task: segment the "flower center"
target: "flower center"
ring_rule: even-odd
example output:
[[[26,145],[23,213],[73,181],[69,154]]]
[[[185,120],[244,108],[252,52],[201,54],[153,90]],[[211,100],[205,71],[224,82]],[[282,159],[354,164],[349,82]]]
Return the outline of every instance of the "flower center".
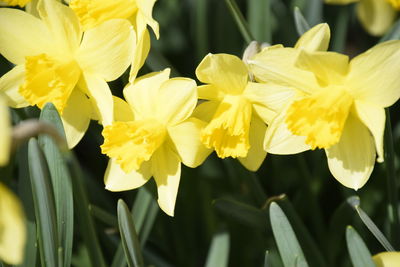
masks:
[[[208,148],[214,148],[217,154],[220,158],[231,157],[235,158],[238,157],[246,157],[250,147],[249,140],[249,133],[252,111],[252,106],[246,99],[240,96],[227,95],[220,104],[210,123],[206,126],[201,135],[201,142]]]
[[[107,20],[115,18],[119,18],[126,19],[133,15],[137,9],[136,0],[73,0],[69,6],[73,9],[75,13],[78,17],[81,24],[85,30],[96,26]]]
[[[319,148],[328,148],[339,142],[342,132],[345,123],[351,107],[353,103],[353,99],[351,95],[346,92],[343,88],[336,86],[330,86],[310,96],[294,102],[289,108],[286,120],[289,129],[293,134],[301,136],[306,136],[306,143],[310,145],[312,149]]]
[[[391,4],[394,9],[399,10],[400,10],[400,0],[386,0],[387,2]]]
[[[32,0],[3,0],[1,1],[11,6],[15,6],[17,5],[21,7],[24,7],[27,3],[31,1]]]
[[[128,173],[134,170],[138,170],[143,162],[149,160],[154,152],[161,146],[165,139],[167,131],[164,125],[153,119],[148,119],[146,120],[141,120],[130,122],[116,122],[111,125],[105,127],[102,133],[104,137],[104,143],[101,147],[102,153],[107,155],[112,158],[116,158],[117,162],[126,173]]]
[[[79,79],[81,71],[78,65],[75,61],[63,62],[56,61],[45,54],[41,54],[36,56],[28,56],[25,60],[25,82],[19,89],[20,94],[32,105],[37,105],[40,109],[48,102],[52,102],[61,114],[71,93]]]

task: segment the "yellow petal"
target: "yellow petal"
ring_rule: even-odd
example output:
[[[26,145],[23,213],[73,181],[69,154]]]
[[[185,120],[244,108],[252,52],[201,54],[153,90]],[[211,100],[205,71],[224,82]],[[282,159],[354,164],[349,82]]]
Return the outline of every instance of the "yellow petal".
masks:
[[[343,83],[345,76],[348,72],[349,66],[349,60],[348,56],[341,54],[333,52],[308,52],[304,50],[300,51],[295,66],[305,70],[312,71],[317,78],[321,86],[326,86],[330,84],[339,84]]]
[[[268,126],[266,133],[264,144],[264,148],[268,153],[280,155],[284,155],[295,154],[303,152],[310,149],[310,146],[306,144],[305,139],[306,141],[306,136],[299,136],[295,135],[289,130],[285,121],[287,116],[287,109],[285,109],[280,113],[278,114]]]
[[[147,120],[140,120],[129,122],[115,122],[111,125],[106,126],[103,131],[102,134],[104,138],[104,143],[101,147],[102,153],[107,155],[111,158],[116,158],[116,161],[127,174],[134,170],[138,170],[143,162],[148,161],[156,150],[163,144],[167,133],[165,127],[157,121],[153,119],[149,119]]]
[[[199,99],[210,100],[217,100],[221,101],[225,94],[225,93],[217,88],[215,85],[211,84],[206,84],[208,85],[202,85],[197,87],[198,97]]]
[[[195,109],[192,115],[194,117],[206,122],[210,122],[211,121],[219,106],[220,102],[221,101],[205,101],[207,102],[200,103]]]
[[[151,176],[150,170],[150,166],[149,162],[145,162],[141,165],[140,169],[136,171],[134,170],[128,173],[124,172],[116,161],[115,159],[110,159],[108,163],[104,178],[105,188],[110,191],[116,192],[118,191],[122,191],[134,189],[139,187],[146,183]]]
[[[174,125],[183,121],[189,117],[192,113],[197,103],[197,98],[196,83],[194,80],[187,78],[174,78],[164,82],[161,86],[157,95],[157,102],[154,107],[157,111],[157,119],[169,125]]]
[[[387,31],[394,21],[396,17],[396,11],[387,1],[381,0],[363,0],[359,2],[356,8],[357,15],[362,25],[371,35],[378,36],[383,35]]]
[[[325,0],[324,2],[327,4],[334,4],[341,5],[345,5],[355,2],[360,2],[364,0]]]
[[[71,95],[69,99],[61,117],[63,124],[69,149],[77,145],[84,135],[89,126],[92,110],[92,106],[90,101],[82,92],[78,90],[74,90]]]
[[[83,71],[95,74],[107,81],[111,81],[116,79],[123,74],[130,64],[131,64],[135,47],[135,35],[130,24],[127,20],[119,19],[114,19],[105,22],[96,27],[86,31],[84,34],[80,48],[77,56],[77,60],[80,66]]]
[[[128,103],[126,102],[122,99],[118,97],[114,96],[113,95],[114,111],[114,121],[133,121],[134,119],[134,115],[132,110]]]
[[[400,252],[381,252],[383,253],[379,253],[373,256],[373,259],[377,267],[396,267],[399,265],[400,259]]]
[[[19,93],[32,105],[36,105],[40,108],[43,108],[46,103],[50,102],[54,104],[60,114],[62,114],[64,108],[72,91],[77,83],[81,74],[81,70],[75,61],[62,62],[45,54],[38,54],[40,55],[26,57],[25,70],[25,82],[19,89]]]
[[[149,33],[147,30],[143,31],[142,35],[138,35],[136,48],[134,51],[133,61],[131,65],[129,80],[132,84],[136,78],[137,74],[139,70],[143,65],[147,57],[150,50],[150,38]]]
[[[252,103],[253,108],[261,119],[266,123],[270,123],[277,113],[282,110],[293,97],[297,94],[296,90],[285,86],[276,85],[272,84],[252,83],[248,83],[244,93],[245,97]]]
[[[23,7],[29,2],[32,0],[3,0],[1,1],[7,4],[7,5],[14,6],[19,5],[17,6]]]
[[[90,74],[84,73],[84,80],[86,84],[87,92],[91,100],[96,111],[100,116],[100,123],[104,125],[108,125],[112,123],[114,115],[113,114],[113,100],[111,92],[109,87],[107,83],[101,78],[97,76]]]
[[[176,199],[180,180],[181,172],[181,164],[179,156],[174,152],[166,146],[161,146],[155,153],[151,159],[151,163],[152,173],[157,185],[158,197],[158,203],[160,207],[164,212],[170,216],[174,216],[174,212]]]
[[[9,159],[10,150],[11,144],[11,133],[12,135],[11,129],[10,114],[5,100],[1,97],[0,100],[0,130],[1,128],[0,135],[0,166],[6,165],[8,163]]]
[[[1,230],[0,239],[0,259],[8,264],[17,265],[22,263],[24,255],[24,251],[26,239],[26,231],[25,218],[23,210],[19,200],[11,191],[7,189],[4,185],[0,184],[0,226]]]
[[[312,52],[313,51],[325,51],[328,49],[330,38],[330,29],[328,24],[326,23],[322,23],[313,27],[301,36],[297,42],[295,46],[295,48],[301,48],[308,51]]]
[[[123,93],[126,100],[129,104],[134,110],[135,114],[138,118],[142,118],[151,117],[156,114],[153,103],[156,102],[157,96],[159,89],[163,83],[169,79],[170,69],[166,68],[164,71],[158,72],[154,72],[141,77],[135,80],[135,82],[127,85],[124,89]]]
[[[362,187],[368,180],[372,172],[375,162],[376,155],[373,137],[370,134],[367,128],[356,118],[350,115],[347,120],[342,136],[339,143],[325,150],[328,158],[328,165],[332,174],[339,182],[345,186],[356,190]]]
[[[25,107],[30,105],[23,96],[19,92],[19,87],[24,83],[25,77],[25,65],[18,65],[11,70],[5,74],[0,78],[0,91],[2,92],[5,99],[8,105],[14,108],[20,108]]]
[[[365,102],[355,101],[355,109],[357,113],[358,117],[371,132],[375,140],[375,146],[377,151],[378,157],[377,162],[384,162],[384,146],[383,142],[385,126],[385,118],[386,120],[385,112],[383,108],[372,105]]]
[[[298,50],[293,48],[284,48],[280,46],[272,46],[264,48],[264,49],[252,59],[248,61],[250,70],[259,82],[277,84],[294,88],[302,91],[306,93],[310,93],[318,89],[318,83],[313,73],[295,67],[294,65],[298,54]]]
[[[137,21],[143,21],[144,22],[150,26],[153,30],[155,34],[157,39],[159,38],[159,26],[157,21],[155,21],[152,17],[152,13],[153,7],[156,1],[157,0],[136,0],[136,3],[138,8]],[[138,29],[140,33],[142,29]],[[139,23],[137,22],[138,26],[140,22]]]
[[[241,94],[246,86],[248,79],[248,71],[245,64],[237,57],[232,55],[226,54],[208,54],[200,63],[196,70],[196,76],[201,82],[206,83],[213,84],[217,89],[230,94]]]
[[[212,151],[211,149],[207,149],[200,141],[200,133],[202,129],[206,126],[206,123],[196,118],[189,118],[189,119],[181,123],[174,126],[168,128],[168,132],[173,144],[177,151],[183,163],[184,164],[189,167],[194,168],[202,164],[204,161]]]
[[[257,171],[263,162],[267,154],[263,147],[264,139],[267,127],[263,121],[256,117],[254,115],[251,122],[249,136],[250,148],[246,157],[238,157],[238,159],[243,166],[247,169],[251,171]]]
[[[26,56],[31,56],[43,53],[49,45],[51,39],[48,31],[44,23],[37,18],[20,10],[6,8],[2,8],[0,11],[0,52],[6,59],[15,64],[24,64]]]
[[[348,76],[348,85],[356,99],[383,107],[388,107],[395,103],[400,98],[400,79],[398,79],[398,74],[400,71],[400,41],[389,41],[377,45],[364,53],[351,60],[350,65],[350,72]]]
[[[82,37],[82,33],[78,19],[72,10],[67,6],[62,4],[57,1],[51,0],[42,0],[38,2],[37,9],[42,20],[46,25],[52,36],[53,40],[51,45],[55,46],[54,49],[60,57],[73,57],[78,47]]]

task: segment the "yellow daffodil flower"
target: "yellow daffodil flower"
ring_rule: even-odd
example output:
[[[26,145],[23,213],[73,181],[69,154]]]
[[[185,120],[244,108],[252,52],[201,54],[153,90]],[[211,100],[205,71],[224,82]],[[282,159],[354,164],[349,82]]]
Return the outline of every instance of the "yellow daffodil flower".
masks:
[[[133,24],[136,34],[136,47],[137,51],[136,55],[133,59],[132,65],[130,71],[130,82],[133,82],[139,70],[143,65],[150,49],[150,37],[146,26],[148,25],[152,28],[158,40],[159,37],[159,23],[152,18],[152,11],[156,0],[70,0],[70,6],[74,11],[78,17],[81,24],[85,30],[92,28],[108,20],[117,18],[124,19],[128,19]]]
[[[198,86],[199,98],[207,101],[199,105],[195,113],[196,117],[209,122],[201,134],[201,141],[206,147],[214,149],[220,158],[232,157],[237,159],[248,169],[254,171],[258,169],[267,155],[263,147],[264,137],[267,128],[266,124],[275,116],[275,110],[283,103],[277,100],[288,97],[292,92],[281,87],[250,82],[247,68],[244,62],[235,56],[226,54],[208,54],[201,62],[195,71],[199,80],[207,85]]]
[[[17,5],[21,7],[24,7],[27,3],[31,1],[32,0],[2,0],[0,3],[4,3],[6,5],[13,6],[17,6]]]
[[[63,121],[69,147],[75,146],[83,136],[89,124],[90,118],[95,118],[105,125],[111,123],[113,118],[113,102],[112,95],[106,81],[116,80],[125,71],[132,61],[134,49],[135,35],[131,25],[127,20],[117,19],[107,21],[102,24],[83,33],[80,27],[78,19],[70,8],[53,0],[41,0],[38,4],[40,19],[19,10],[6,8],[0,9],[0,53],[11,62],[17,66],[0,78],[0,89],[7,97],[9,104],[13,107],[23,107],[29,105],[35,105],[41,108],[48,102],[52,102],[60,113]]]
[[[162,210],[169,215],[173,217],[181,171],[181,162],[187,166],[194,168],[201,164],[211,152],[202,145],[199,139],[200,131],[206,124],[198,119],[190,117],[197,103],[196,82],[190,79],[184,78],[175,78],[169,79],[170,70],[167,69],[159,73],[152,73],[137,79],[134,84],[129,84],[124,90],[124,96],[127,102],[115,97],[116,120],[113,124],[105,127],[103,131],[104,143],[101,147],[103,153],[108,155],[111,159],[106,170],[105,179],[106,189],[113,191],[128,190],[142,186],[153,176],[158,188],[158,202]]]
[[[397,101],[400,96],[400,82],[395,74],[400,70],[400,41],[390,41],[378,45],[349,61],[348,57],[338,53],[300,49],[292,66],[287,66],[286,72],[261,72],[262,64],[267,64],[269,68],[273,68],[272,63],[266,63],[268,50],[263,51],[253,59],[252,64],[258,65],[254,69],[256,77],[260,75],[263,80],[271,80],[289,85],[300,92],[285,112],[275,118],[277,124],[285,124],[284,128],[276,126],[273,135],[285,135],[285,140],[276,143],[276,148],[273,141],[268,144],[276,154],[289,154],[302,152],[296,149],[302,146],[300,137],[304,138],[303,142],[311,148],[324,148],[328,159],[328,165],[331,172],[338,181],[347,187],[358,189],[364,185],[372,172],[377,154],[379,163],[383,161],[383,138],[385,123],[385,115],[384,108],[390,106]],[[287,128],[291,134],[294,138],[287,134]],[[303,144],[302,150],[306,150]]]
[[[390,27],[393,23],[397,15],[397,11],[400,10],[400,0],[325,0],[325,3],[330,4],[334,4],[343,5],[355,2],[357,2],[356,10],[357,16],[361,24],[368,33],[374,36],[380,36],[384,34]]]
[[[377,267],[398,267],[400,262],[400,252],[381,252],[383,253],[379,253],[373,256],[373,259]]]
[[[26,236],[25,217],[20,203],[17,197],[6,187],[0,183],[0,232],[0,259],[7,263],[15,265],[22,263],[24,252]],[[7,164],[9,160],[11,139],[11,123],[8,108],[4,99],[0,96],[0,166],[3,166]]]

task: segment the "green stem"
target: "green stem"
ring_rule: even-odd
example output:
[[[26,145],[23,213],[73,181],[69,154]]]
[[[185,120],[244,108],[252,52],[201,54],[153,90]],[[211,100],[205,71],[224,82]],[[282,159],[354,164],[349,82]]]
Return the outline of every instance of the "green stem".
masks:
[[[236,2],[233,0],[225,0],[226,3],[231,13],[234,18],[243,37],[247,43],[249,45],[251,41],[255,40],[251,33],[248,25]]]
[[[397,179],[395,169],[395,163],[394,146],[390,118],[390,114],[389,109],[386,109],[386,119],[385,142],[385,157],[387,177],[388,201],[388,209],[390,225],[390,236],[391,242],[396,249],[399,249],[400,245],[400,225],[399,214],[397,208],[398,208]]]
[[[343,52],[345,48],[347,31],[350,17],[350,7],[346,6],[341,6],[339,11],[335,25],[336,26],[335,28],[332,45],[332,50],[338,52]]]

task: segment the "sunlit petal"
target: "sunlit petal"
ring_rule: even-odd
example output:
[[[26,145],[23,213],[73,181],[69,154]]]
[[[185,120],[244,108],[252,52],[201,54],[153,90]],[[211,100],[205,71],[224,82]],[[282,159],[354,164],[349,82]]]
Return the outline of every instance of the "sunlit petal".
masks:
[[[383,34],[387,31],[394,21],[396,17],[396,11],[387,1],[381,0],[362,0],[357,4],[356,8],[356,12],[360,21],[363,26],[370,34],[375,36],[379,36]]]
[[[137,74],[139,70],[143,65],[145,61],[150,50],[150,38],[148,30],[144,30],[146,31],[143,31],[142,35],[138,35],[136,49],[134,50],[133,61],[131,65],[130,73],[129,82],[133,83],[136,78]]]
[[[10,154],[11,140],[11,133],[12,135],[11,127],[10,114],[5,100],[1,97],[0,98],[0,130],[1,128],[0,135],[0,166],[6,165],[8,163]]]
[[[308,51],[325,51],[328,49],[330,38],[330,29],[328,24],[326,23],[322,23],[315,26],[302,35],[297,42],[295,46],[295,48],[301,48]]]
[[[134,119],[134,115],[132,110],[128,103],[126,102],[122,99],[118,97],[114,96],[113,95],[114,109],[114,121],[133,121]]]
[[[29,104],[23,96],[19,92],[19,87],[24,83],[25,77],[25,65],[18,65],[8,72],[1,77],[0,78],[0,91],[2,92],[5,99],[8,105],[14,108],[19,108],[28,106]]]

